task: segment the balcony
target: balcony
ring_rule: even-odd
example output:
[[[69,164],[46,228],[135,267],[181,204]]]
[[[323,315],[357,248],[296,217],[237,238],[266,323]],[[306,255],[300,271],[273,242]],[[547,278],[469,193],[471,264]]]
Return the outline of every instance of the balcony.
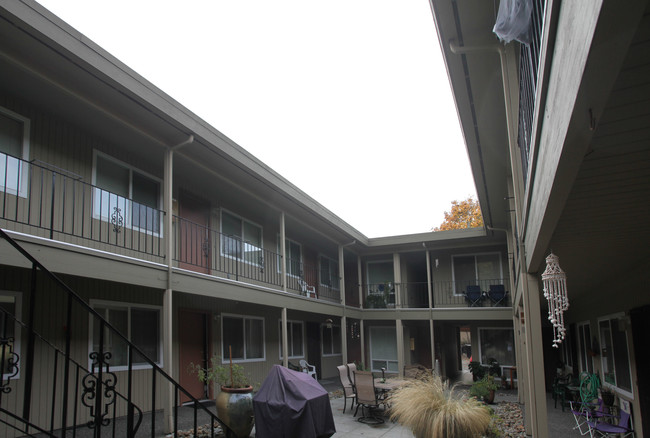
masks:
[[[16,231],[34,235],[160,262],[164,257],[164,244],[163,211],[84,182],[80,176],[44,163],[29,162],[0,153],[0,222],[16,224],[9,227]]]
[[[489,292],[492,286],[504,285],[505,290],[508,291],[509,279],[502,278],[500,279],[487,279],[475,281],[440,281],[432,283],[432,308],[443,308],[476,307],[484,308],[501,307],[511,307],[511,300],[508,292],[502,300],[491,299]],[[409,309],[416,309],[429,308],[428,287],[426,282],[367,284],[362,285],[364,296],[364,309],[390,309],[394,308]],[[468,286],[477,286],[481,294],[478,300],[474,302],[466,299],[465,292]]]

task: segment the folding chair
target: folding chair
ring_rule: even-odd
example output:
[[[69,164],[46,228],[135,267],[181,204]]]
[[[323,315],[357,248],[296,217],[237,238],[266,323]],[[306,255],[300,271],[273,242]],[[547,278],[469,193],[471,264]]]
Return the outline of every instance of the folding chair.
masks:
[[[573,429],[578,429],[581,435],[585,435],[591,431],[587,421],[610,415],[604,412],[604,406],[602,399],[598,399],[598,403],[594,404],[574,401],[569,401],[570,411],[573,415],[576,425]]]
[[[634,436],[634,431],[628,427],[630,416],[629,412],[621,409],[618,424],[613,424],[601,422],[597,420],[588,420],[587,422],[591,438],[602,437],[608,437],[611,435],[617,435],[622,438]]]
[[[465,293],[465,297],[470,307],[479,307],[484,297],[482,291],[480,290],[480,286],[476,285],[468,285]]]
[[[503,284],[499,284],[495,285],[489,285],[488,297],[492,302],[492,306],[504,306],[506,303],[507,292]]]

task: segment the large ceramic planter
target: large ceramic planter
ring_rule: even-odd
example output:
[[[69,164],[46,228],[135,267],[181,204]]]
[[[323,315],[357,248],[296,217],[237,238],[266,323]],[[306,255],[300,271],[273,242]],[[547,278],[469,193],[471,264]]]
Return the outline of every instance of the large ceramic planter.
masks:
[[[220,420],[230,428],[234,434],[225,434],[229,438],[242,438],[249,437],[254,424],[254,416],[252,394],[252,386],[244,388],[230,388],[222,386],[221,391],[217,396],[215,401],[217,414]]]

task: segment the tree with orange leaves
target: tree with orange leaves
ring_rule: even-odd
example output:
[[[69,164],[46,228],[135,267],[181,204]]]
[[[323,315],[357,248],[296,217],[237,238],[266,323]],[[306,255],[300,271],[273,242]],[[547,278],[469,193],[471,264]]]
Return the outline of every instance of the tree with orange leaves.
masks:
[[[445,211],[444,216],[444,221],[439,227],[435,227],[432,231],[440,231],[457,229],[483,227],[483,220],[479,203],[471,197],[470,197],[462,201],[452,200],[452,207],[450,212]]]

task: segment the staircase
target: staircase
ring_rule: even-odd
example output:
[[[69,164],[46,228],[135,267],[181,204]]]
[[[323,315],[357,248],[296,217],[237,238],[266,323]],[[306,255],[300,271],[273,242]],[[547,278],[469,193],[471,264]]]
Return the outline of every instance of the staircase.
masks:
[[[228,435],[231,431],[215,415],[184,389],[152,360],[90,306],[85,300],[39,262],[0,228],[0,243],[7,242],[14,250],[21,263],[32,268],[8,280],[3,278],[5,286],[9,281],[13,289],[22,291],[22,301],[0,302],[0,363],[2,371],[0,382],[0,436],[7,437],[144,437],[159,437],[171,433],[177,436],[180,415],[191,418],[189,428],[196,430],[200,424],[209,423],[212,437],[219,424]],[[127,351],[127,366],[116,367],[111,365],[111,346],[118,344]],[[179,408],[181,393],[191,400]],[[87,339],[94,333],[94,339]]]

